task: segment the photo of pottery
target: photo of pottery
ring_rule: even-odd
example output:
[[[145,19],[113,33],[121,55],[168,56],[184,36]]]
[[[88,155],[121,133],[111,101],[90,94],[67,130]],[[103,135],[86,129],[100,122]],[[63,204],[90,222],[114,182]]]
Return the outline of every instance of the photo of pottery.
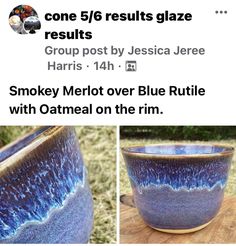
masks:
[[[115,229],[115,215],[116,211],[115,202],[115,181],[109,179],[111,173],[115,173],[115,152],[106,159],[107,154],[113,147],[115,150],[115,127],[83,127],[61,126],[26,127],[9,127],[0,128],[1,145],[0,154],[0,176],[0,243],[86,243],[91,242],[98,243],[102,241],[109,242],[115,242],[115,230],[106,234],[106,228],[101,226],[101,218],[98,218],[98,214],[103,214],[103,220]],[[110,166],[110,174],[100,175],[89,178],[90,175],[106,167],[106,161]],[[91,144],[99,150],[99,157],[95,150],[89,157],[86,149],[94,150]],[[107,186],[99,183],[101,178],[107,178]],[[108,149],[100,145],[105,141],[110,144]],[[110,189],[110,194],[104,197],[104,189]],[[104,206],[109,201],[111,206]],[[90,137],[97,137],[95,141]],[[99,235],[97,230],[101,231],[101,235]],[[85,159],[83,153],[83,148],[85,153]],[[97,191],[99,186],[101,192]],[[87,163],[91,164],[90,169]],[[104,163],[103,167],[100,162]]]
[[[204,239],[204,229],[209,238],[209,231],[216,230],[225,219],[223,211],[228,206],[232,206],[232,198],[236,205],[236,192],[235,188],[236,178],[233,156],[236,143],[236,127],[230,127],[184,127],[125,127],[120,128],[121,140],[121,150],[122,154],[121,161],[121,213],[120,218],[121,222],[120,237],[121,243],[167,243],[166,238],[172,242],[185,243],[194,243],[215,242],[224,243],[224,240],[218,241],[215,237]],[[228,234],[228,228],[232,229],[231,241],[236,243],[236,234],[233,222],[236,218],[236,211],[231,214],[231,222],[224,229]],[[212,140],[208,135],[212,130]],[[223,140],[213,141],[214,137]],[[232,196],[224,198],[225,193]],[[226,134],[230,137],[225,140]],[[127,178],[131,186],[128,186]],[[128,228],[133,228],[130,232]]]

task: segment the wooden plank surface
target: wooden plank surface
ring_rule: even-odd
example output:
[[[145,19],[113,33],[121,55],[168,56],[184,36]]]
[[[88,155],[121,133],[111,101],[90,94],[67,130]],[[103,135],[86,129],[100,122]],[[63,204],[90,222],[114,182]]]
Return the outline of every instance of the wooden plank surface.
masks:
[[[121,204],[120,223],[120,243],[186,243],[236,243],[236,197],[226,197],[220,210],[220,211],[211,224],[205,228],[197,232],[186,234],[178,235],[159,232],[147,226],[143,221],[139,215],[136,208],[134,208]]]

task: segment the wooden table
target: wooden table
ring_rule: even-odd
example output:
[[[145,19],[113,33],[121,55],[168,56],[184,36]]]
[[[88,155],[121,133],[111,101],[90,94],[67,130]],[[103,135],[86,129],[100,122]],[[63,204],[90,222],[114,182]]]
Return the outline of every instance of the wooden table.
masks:
[[[159,232],[147,226],[143,221],[139,215],[136,208],[134,208],[121,204],[120,211],[121,209],[120,218],[120,243],[127,243],[125,244],[134,243],[197,243],[236,243],[236,197],[226,197],[224,201],[220,211],[212,223],[205,228],[197,232],[187,234],[183,234],[179,235]]]

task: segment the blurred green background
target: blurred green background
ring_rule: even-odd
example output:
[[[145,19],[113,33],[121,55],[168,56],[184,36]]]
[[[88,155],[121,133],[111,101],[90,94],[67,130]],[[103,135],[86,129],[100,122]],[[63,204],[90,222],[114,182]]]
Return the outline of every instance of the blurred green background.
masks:
[[[130,138],[135,138],[139,139],[144,138],[152,139],[169,140],[200,140],[202,141],[217,140],[236,139],[236,126],[149,126],[151,127],[145,126],[120,126],[120,135],[121,139]]]
[[[116,168],[116,127],[110,126],[77,126],[76,130],[85,162],[88,170],[90,186],[92,191],[94,202],[94,225],[93,232],[90,239],[90,243],[116,243]],[[0,147],[5,145],[23,135],[34,128],[33,126],[2,126],[0,129]]]
[[[224,144],[232,146],[236,149],[236,126],[120,126],[120,147],[126,147],[134,145],[143,145],[165,143],[205,143],[220,144]],[[120,190],[121,194],[126,194],[132,192],[126,170],[124,161],[122,156],[120,152]],[[234,154],[233,160],[229,177],[228,184],[226,188],[226,195],[236,195],[236,154]]]

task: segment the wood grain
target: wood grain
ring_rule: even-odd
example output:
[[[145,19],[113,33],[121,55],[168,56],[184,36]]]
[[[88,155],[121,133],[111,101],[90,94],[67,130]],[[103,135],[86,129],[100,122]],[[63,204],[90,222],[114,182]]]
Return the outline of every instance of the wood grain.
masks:
[[[147,226],[143,221],[139,215],[136,208],[134,208],[121,204],[120,210],[120,243],[144,243],[142,244],[149,243],[236,243],[236,197],[226,197],[220,210],[218,214],[212,222],[212,223],[205,228],[197,232],[186,234],[178,235],[159,232]]]

